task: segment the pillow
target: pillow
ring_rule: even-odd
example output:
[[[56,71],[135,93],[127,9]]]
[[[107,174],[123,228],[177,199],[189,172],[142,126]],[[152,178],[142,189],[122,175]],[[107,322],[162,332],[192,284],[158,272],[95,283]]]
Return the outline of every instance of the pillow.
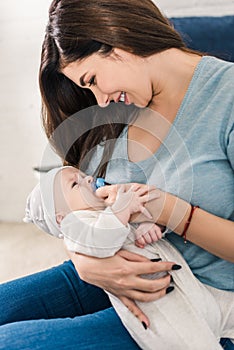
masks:
[[[234,61],[234,16],[230,16],[214,17],[205,16],[203,17],[191,17],[171,18],[170,20],[174,27],[181,35],[188,47],[220,58],[229,61]]]

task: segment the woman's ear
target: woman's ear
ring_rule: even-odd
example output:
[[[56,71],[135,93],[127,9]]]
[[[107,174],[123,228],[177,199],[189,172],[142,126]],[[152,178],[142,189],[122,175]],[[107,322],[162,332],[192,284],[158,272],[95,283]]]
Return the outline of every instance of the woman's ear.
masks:
[[[65,216],[64,214],[60,212],[61,213],[57,213],[56,216],[56,221],[60,226],[61,222]]]
[[[119,48],[114,48],[110,56],[111,57],[117,58],[124,61],[131,56],[131,54],[124,50]]]
[[[135,62],[137,58],[139,60],[142,60],[143,58],[143,57],[135,55],[129,52],[119,48],[114,48],[111,54],[110,55],[111,58],[117,58],[121,61],[126,62]]]

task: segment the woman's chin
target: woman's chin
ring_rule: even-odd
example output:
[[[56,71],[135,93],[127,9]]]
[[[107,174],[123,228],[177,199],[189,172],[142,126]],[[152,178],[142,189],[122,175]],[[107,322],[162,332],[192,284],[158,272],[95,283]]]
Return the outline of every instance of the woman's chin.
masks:
[[[148,104],[138,103],[134,103],[135,106],[139,108],[145,108],[149,105]]]

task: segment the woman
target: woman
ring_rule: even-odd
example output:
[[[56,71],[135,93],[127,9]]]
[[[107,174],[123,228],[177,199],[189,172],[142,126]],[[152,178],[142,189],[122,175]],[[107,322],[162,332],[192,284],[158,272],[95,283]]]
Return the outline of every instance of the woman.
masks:
[[[160,134],[152,137],[149,131],[158,132],[152,117],[146,128],[142,128],[142,118],[138,119],[127,128],[121,122],[85,132],[63,158],[71,164],[80,165],[87,157],[87,152],[104,140],[120,138],[120,144],[108,148],[108,157],[124,145],[124,137],[128,142],[128,168],[139,164],[143,173],[149,168],[150,154],[162,156],[161,164],[167,164],[168,156],[163,148],[177,150],[176,162],[185,184],[179,197],[176,188],[177,178],[173,179],[173,167],[164,169],[171,194],[165,192],[163,200],[149,209],[158,223],[173,230],[167,237],[180,251],[196,276],[205,284],[223,290],[222,300],[233,291],[233,249],[234,245],[233,230],[233,117],[233,65],[187,49],[182,40],[151,1],[104,0],[100,1],[55,0],[51,5],[49,22],[43,46],[40,74],[40,84],[43,100],[44,125],[48,137],[52,136],[57,127],[68,117],[79,110],[91,106],[97,102],[102,107],[107,106],[113,99],[116,103],[121,99],[127,104],[133,104],[139,107],[147,107],[163,116],[166,121]],[[106,290],[117,296],[139,317],[143,316],[132,300],[147,301],[163,297],[170,282],[169,276],[153,281],[142,280],[138,275],[161,271],[170,271],[175,262],[150,262],[138,255],[120,251],[115,257],[100,260],[79,255],[72,256],[73,262],[82,280],[77,279],[76,272],[70,263],[46,272],[1,286],[2,303],[6,309],[1,313],[3,326],[0,333],[7,349],[36,348],[75,348],[78,342],[80,348],[92,348],[113,349],[119,347],[130,350],[138,348],[121,324],[101,289],[86,284],[83,280]],[[171,131],[170,125],[176,128],[188,151],[193,171],[193,187],[191,197],[186,188],[187,180],[180,148]],[[104,165],[98,173],[107,175],[107,180],[117,176],[112,168],[106,169]],[[147,157],[143,157],[134,151],[133,142],[148,150]],[[62,154],[64,145],[58,142],[56,136],[52,138],[58,153]],[[93,157],[89,171],[98,165]],[[188,240],[186,245],[180,235]],[[212,121],[212,130],[207,129]],[[75,317],[65,321],[64,317]],[[102,159],[103,165],[107,152]],[[136,171],[129,172],[137,176]]]

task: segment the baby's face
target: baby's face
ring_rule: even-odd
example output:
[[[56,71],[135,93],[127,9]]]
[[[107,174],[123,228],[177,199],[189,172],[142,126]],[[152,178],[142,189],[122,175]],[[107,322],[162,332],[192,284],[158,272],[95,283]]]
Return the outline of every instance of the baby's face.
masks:
[[[94,186],[93,184],[94,180],[92,176],[89,176],[77,169],[72,167],[67,167],[58,172],[55,178],[54,185],[54,189],[55,209],[56,213],[62,213],[65,215],[71,211],[80,210],[85,210],[104,209],[103,200],[97,197],[94,191]]]

